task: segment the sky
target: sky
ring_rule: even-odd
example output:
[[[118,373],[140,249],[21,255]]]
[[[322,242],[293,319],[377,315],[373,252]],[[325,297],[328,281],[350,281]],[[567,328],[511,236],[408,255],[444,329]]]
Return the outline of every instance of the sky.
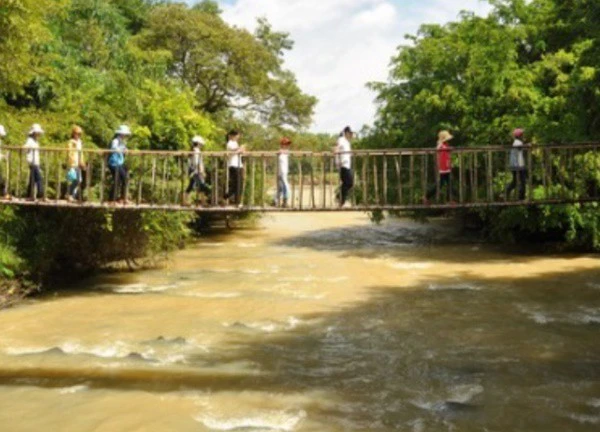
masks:
[[[489,4],[481,0],[219,0],[224,19],[234,25],[254,31],[257,17],[266,17],[277,31],[289,32],[295,43],[294,49],[286,55],[286,67],[295,73],[303,91],[317,97],[319,101],[310,130],[317,132],[336,133],[348,124],[358,130],[364,125],[373,123],[376,110],[373,93],[364,86],[371,81],[386,81],[388,74],[390,61],[398,46],[404,43],[404,35],[415,33],[422,23],[444,23],[457,19],[461,10],[468,10],[484,16],[490,10]]]

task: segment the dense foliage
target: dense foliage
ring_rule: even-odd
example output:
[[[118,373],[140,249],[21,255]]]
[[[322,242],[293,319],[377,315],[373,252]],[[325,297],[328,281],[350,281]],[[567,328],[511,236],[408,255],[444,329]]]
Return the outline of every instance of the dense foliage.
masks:
[[[252,132],[244,140],[270,138],[283,128],[302,128],[310,123],[316,99],[300,91],[293,74],[284,68],[283,55],[294,46],[287,34],[275,31],[267,21],[261,19],[255,34],[225,23],[216,2],[206,0],[194,6],[160,0],[12,0],[0,2],[0,122],[9,132],[4,145],[22,145],[27,131],[33,123],[41,123],[47,132],[41,146],[66,146],[72,124],[79,124],[85,131],[84,142],[87,147],[107,148],[116,127],[122,123],[132,126],[134,136],[128,147],[140,149],[189,149],[191,136],[200,134],[208,140],[208,149],[222,149],[225,132],[231,127],[242,127]],[[74,212],[55,210],[34,211],[23,209],[0,212],[0,275],[14,278],[25,272],[37,280],[56,272],[69,273],[69,269],[90,270],[115,260],[130,260],[179,247],[189,235],[190,216],[156,213],[137,213],[128,215],[99,211]]]
[[[416,35],[408,37],[408,44],[400,47],[392,60],[389,82],[369,84],[378,94],[379,113],[375,126],[368,129],[363,145],[369,147],[432,147],[439,129],[451,129],[456,138],[452,145],[463,146],[476,146],[510,144],[510,131],[516,127],[525,127],[529,141],[540,144],[600,140],[600,2],[593,0],[490,0],[494,10],[486,18],[463,12],[459,21],[443,25],[423,25]],[[514,209],[480,214],[488,231],[498,238],[526,239],[539,238],[563,239],[577,246],[600,248],[600,228],[595,205],[534,209]],[[590,173],[595,176],[595,164],[587,163]]]

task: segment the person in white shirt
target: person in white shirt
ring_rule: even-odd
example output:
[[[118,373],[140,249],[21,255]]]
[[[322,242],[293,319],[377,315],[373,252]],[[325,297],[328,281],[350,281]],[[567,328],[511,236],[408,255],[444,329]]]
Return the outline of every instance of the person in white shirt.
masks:
[[[205,180],[206,178],[206,173],[201,150],[205,146],[205,141],[201,136],[197,136],[192,139],[192,155],[190,159],[189,170],[190,182],[184,197],[184,205],[187,205],[189,195],[195,190],[199,193],[204,193],[207,197],[211,195],[211,188],[207,184]]]
[[[354,178],[352,170],[352,153],[351,142],[354,136],[352,129],[349,126],[344,129],[342,136],[339,137],[336,148],[336,161],[340,170],[341,188],[341,193],[339,202],[341,208],[345,205],[348,199],[350,192],[354,186]]]
[[[225,200],[229,200],[233,198],[235,205],[240,205],[242,201],[242,194],[244,182],[244,169],[242,155],[246,150],[245,146],[239,146],[240,133],[233,129],[228,135],[227,150],[229,153],[228,167],[229,173],[229,180],[228,191],[225,196]]]
[[[513,144],[513,148],[510,154],[510,169],[513,175],[513,180],[506,190],[506,195],[509,196],[518,187],[519,200],[524,201],[526,197],[526,187],[528,176],[527,167],[525,161],[523,146],[524,147],[523,139],[524,135],[524,130],[519,128],[512,133],[515,140]]]
[[[40,164],[39,139],[45,132],[39,124],[34,124],[30,130],[24,148],[27,149],[26,159],[29,165],[30,173],[27,195],[29,199],[34,200],[39,197],[43,197],[44,193],[43,179],[40,168]]]
[[[278,156],[278,179],[277,200],[277,204],[285,208],[287,207],[290,193],[290,188],[288,179],[289,171],[289,157],[290,159],[289,151],[292,141],[287,137],[281,139],[280,145],[282,146]]]
[[[0,167],[0,199],[7,200],[11,199],[8,193],[8,186],[2,174],[2,170]],[[3,162],[5,158],[4,154],[2,152],[2,140],[8,135],[3,125],[0,125],[0,164],[5,165]],[[8,165],[6,165],[6,169],[8,169]]]

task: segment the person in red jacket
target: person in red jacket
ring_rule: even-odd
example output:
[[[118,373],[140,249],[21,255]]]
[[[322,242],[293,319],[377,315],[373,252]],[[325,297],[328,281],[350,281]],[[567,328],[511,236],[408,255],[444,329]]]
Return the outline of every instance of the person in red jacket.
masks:
[[[446,187],[447,200],[451,203],[452,197],[452,180],[451,176],[452,170],[452,163],[451,148],[449,143],[453,138],[449,131],[443,130],[438,134],[437,153],[437,166],[439,174],[439,188],[440,192]],[[427,204],[429,199],[433,198],[437,194],[438,188],[435,186],[429,189],[426,196],[425,203]]]

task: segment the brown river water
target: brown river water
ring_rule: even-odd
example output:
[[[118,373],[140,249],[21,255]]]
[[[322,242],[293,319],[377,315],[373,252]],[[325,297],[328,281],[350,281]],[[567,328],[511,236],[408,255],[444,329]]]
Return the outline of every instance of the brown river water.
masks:
[[[600,258],[509,252],[490,246],[459,243],[443,224],[425,226],[405,221],[390,221],[381,226],[371,225],[365,215],[285,215],[264,217],[261,228],[213,236],[172,257],[165,269],[122,275],[105,275],[0,313],[0,430],[97,432],[186,431],[600,431]]]

